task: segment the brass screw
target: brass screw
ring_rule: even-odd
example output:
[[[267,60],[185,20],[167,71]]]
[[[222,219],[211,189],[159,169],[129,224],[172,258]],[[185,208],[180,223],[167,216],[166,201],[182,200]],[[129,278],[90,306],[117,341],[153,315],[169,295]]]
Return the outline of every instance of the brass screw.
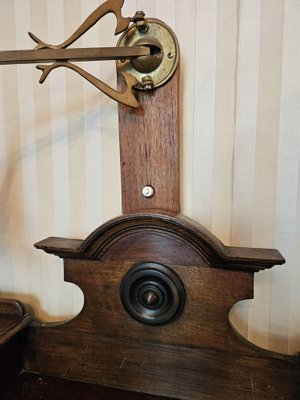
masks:
[[[149,25],[146,23],[145,18],[145,13],[142,11],[137,11],[135,15],[132,19],[132,22],[135,23],[136,27],[140,33],[146,33],[149,29]]]
[[[142,11],[136,11],[136,12],[133,18],[132,17],[132,22],[135,23],[139,21],[144,20],[145,16],[145,13]]]
[[[147,76],[142,77],[141,88],[145,90],[152,90],[154,86],[154,83],[152,77],[149,75],[145,75]]]

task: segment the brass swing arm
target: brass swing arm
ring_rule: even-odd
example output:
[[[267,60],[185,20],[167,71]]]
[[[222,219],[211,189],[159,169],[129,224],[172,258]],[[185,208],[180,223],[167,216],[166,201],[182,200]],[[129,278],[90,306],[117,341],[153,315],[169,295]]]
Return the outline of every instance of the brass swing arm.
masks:
[[[42,50],[22,50],[0,51],[0,65],[21,64],[31,64],[43,62],[53,62],[60,61],[71,62],[93,61],[116,60],[131,59],[137,57],[150,55],[150,48],[145,46],[134,46],[132,47],[125,47],[121,48],[115,47],[93,48],[83,48],[57,49],[49,48]]]
[[[134,88],[148,90],[154,87],[151,76],[147,75],[145,81],[145,73],[150,73],[161,64],[163,57],[163,49],[159,41],[151,36],[147,38],[147,34],[149,27],[148,23],[143,12],[137,12],[133,18],[123,18],[121,10],[125,0],[107,0],[91,13],[73,34],[65,41],[57,45],[47,44],[29,31],[29,35],[38,45],[32,50],[0,51],[0,65],[35,63],[53,63],[49,65],[36,65],[42,72],[40,83],[44,82],[50,73],[55,69],[61,67],[69,68],[77,73],[111,98],[123,104],[137,108],[139,104],[133,92]],[[117,23],[115,35],[124,32],[118,47],[70,49],[67,48],[76,41],[108,13],[113,13],[116,17]],[[126,84],[126,89],[122,93],[117,91],[76,65],[71,62],[78,61],[101,61],[104,60],[119,60],[118,69]],[[129,33],[130,38],[137,36],[136,40],[124,44],[124,37]],[[163,70],[166,71],[166,65],[163,65]],[[143,40],[138,36],[143,34]],[[163,83],[159,82],[156,86]]]

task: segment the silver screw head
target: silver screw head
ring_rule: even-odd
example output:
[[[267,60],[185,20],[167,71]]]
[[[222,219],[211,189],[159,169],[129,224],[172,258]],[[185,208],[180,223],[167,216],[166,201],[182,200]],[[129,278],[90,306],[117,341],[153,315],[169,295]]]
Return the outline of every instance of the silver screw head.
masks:
[[[151,186],[146,186],[142,189],[142,193],[145,198],[149,198],[153,197],[155,193],[155,189]]]

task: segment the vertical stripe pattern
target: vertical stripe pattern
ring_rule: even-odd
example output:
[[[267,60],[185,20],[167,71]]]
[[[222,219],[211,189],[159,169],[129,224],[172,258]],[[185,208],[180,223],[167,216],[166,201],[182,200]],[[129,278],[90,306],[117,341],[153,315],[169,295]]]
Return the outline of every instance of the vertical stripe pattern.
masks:
[[[255,299],[237,304],[231,312],[231,320],[243,336],[263,347],[291,354],[300,350],[299,286],[300,278],[300,177],[300,118],[300,44],[300,4],[298,0],[180,0],[125,0],[124,15],[132,16],[136,10],[143,9],[148,16],[163,19],[177,33],[181,47],[181,102],[182,196],[183,212],[208,228],[228,245],[279,248],[287,260],[286,266],[255,275]],[[40,73],[32,66],[0,66],[0,225],[1,295],[22,299],[37,318],[46,321],[61,320],[78,313],[83,303],[83,295],[77,286],[63,282],[63,261],[34,250],[33,243],[48,236],[59,236],[83,238],[102,223],[121,213],[121,202],[117,105],[70,70],[59,69],[53,72],[42,86],[38,83]],[[35,45],[27,35],[28,29],[45,41],[57,44],[66,39],[102,0],[0,0],[0,49],[30,48]],[[114,36],[115,16],[108,15],[79,41],[76,46],[112,46],[117,42]],[[116,77],[114,62],[82,64],[91,73],[115,87]]]

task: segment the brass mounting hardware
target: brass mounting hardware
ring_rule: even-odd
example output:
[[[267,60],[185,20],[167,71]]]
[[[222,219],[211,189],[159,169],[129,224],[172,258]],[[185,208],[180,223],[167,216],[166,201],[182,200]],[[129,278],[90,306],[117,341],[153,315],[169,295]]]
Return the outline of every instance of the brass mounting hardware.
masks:
[[[0,51],[0,65],[34,63],[42,62],[53,64],[49,65],[36,65],[42,72],[40,83],[44,82],[50,73],[56,68],[63,67],[70,69],[77,73],[111,98],[123,104],[137,108],[139,105],[135,95],[133,89],[149,90],[161,85],[169,79],[177,66],[179,50],[176,38],[172,31],[159,21],[145,19],[145,14],[139,10],[132,19],[123,17],[121,11],[124,0],[107,0],[90,14],[87,18],[71,36],[59,45],[47,44],[29,31],[29,35],[38,45],[32,50],[8,51]],[[124,33],[119,42],[119,46],[115,48],[102,48],[68,49],[68,47],[76,41],[108,13],[113,13],[117,20],[116,34]],[[126,85],[125,91],[121,93],[113,89],[105,83],[71,62],[74,61],[94,61],[97,60],[120,60],[117,64],[119,73],[125,81]],[[172,59],[165,55],[171,52],[175,55]]]
[[[134,87],[140,90],[149,90],[149,85],[144,84],[145,79],[152,81],[151,88],[156,88],[166,83],[173,75],[177,68],[179,60],[179,53],[180,53],[178,41],[173,31],[164,23],[156,19],[145,19],[141,25],[141,17],[138,24],[130,26],[120,39],[117,46],[121,47],[142,46],[150,48],[150,55],[140,57],[130,60],[125,60],[117,61],[117,68],[120,73],[127,72],[136,78],[138,82]]]

